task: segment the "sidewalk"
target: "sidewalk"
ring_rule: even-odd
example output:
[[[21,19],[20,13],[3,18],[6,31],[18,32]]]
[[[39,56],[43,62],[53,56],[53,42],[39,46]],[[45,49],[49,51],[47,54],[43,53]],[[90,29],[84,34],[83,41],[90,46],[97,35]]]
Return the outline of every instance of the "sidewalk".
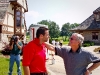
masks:
[[[51,75],[66,75],[63,62],[63,59],[58,56],[55,56],[55,64],[52,64],[52,60],[50,58],[47,62],[47,68],[48,68],[51,73],[52,71]],[[51,56],[50,55],[50,57],[51,57]]]
[[[63,60],[61,57],[57,56],[55,56],[55,64],[52,64],[51,57],[51,56],[48,57],[50,58],[47,62],[47,68],[50,70],[51,74],[52,75],[66,75],[64,67]],[[91,52],[95,55],[99,57],[100,57],[100,53],[97,53],[93,52],[94,48],[97,48],[99,46],[92,46],[90,47],[85,47],[85,49]],[[93,71],[92,74],[93,75],[100,75],[100,67],[99,67]],[[91,65],[90,63],[89,67]]]

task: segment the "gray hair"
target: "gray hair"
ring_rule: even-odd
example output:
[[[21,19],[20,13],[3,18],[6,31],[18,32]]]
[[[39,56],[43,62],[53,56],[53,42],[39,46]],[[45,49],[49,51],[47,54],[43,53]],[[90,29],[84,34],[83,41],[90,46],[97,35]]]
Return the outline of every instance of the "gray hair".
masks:
[[[77,33],[73,33],[72,35],[76,36],[77,40],[81,41],[80,42],[80,46],[81,46],[84,40],[84,38],[81,34]]]

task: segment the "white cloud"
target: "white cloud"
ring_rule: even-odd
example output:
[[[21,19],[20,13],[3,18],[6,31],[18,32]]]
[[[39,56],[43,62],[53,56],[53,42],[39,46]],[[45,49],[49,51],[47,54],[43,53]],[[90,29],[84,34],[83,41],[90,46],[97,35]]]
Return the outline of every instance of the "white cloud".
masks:
[[[31,17],[36,18],[43,17],[43,14],[40,13],[35,11],[28,11],[26,14],[27,17]]]
[[[44,16],[44,15],[36,11],[29,11],[25,13],[26,24],[28,28],[31,24],[36,24],[40,18]]]
[[[76,12],[76,11],[72,12],[73,10],[67,11],[67,12],[65,11],[65,12],[56,13],[56,14],[52,15],[52,17],[51,17],[53,21],[55,21],[56,23],[59,24],[60,27],[62,27],[62,25],[68,22],[72,24],[74,23],[80,23],[83,22],[85,19],[88,18],[91,14],[89,15],[90,14],[80,13],[80,12]],[[72,13],[71,12],[72,12]]]
[[[66,13],[56,13],[56,14],[52,16],[52,20],[53,20],[60,25],[61,28],[61,25],[65,23],[70,22],[71,17],[70,14]]]

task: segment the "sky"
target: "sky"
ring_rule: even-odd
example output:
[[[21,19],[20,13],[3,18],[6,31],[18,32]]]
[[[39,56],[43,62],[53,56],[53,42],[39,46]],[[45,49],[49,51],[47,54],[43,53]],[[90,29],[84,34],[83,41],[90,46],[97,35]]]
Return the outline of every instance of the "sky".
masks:
[[[79,24],[83,22],[85,20],[94,13],[92,12],[99,7],[100,7],[100,0],[27,0],[28,8],[28,12],[25,13],[26,24],[28,28],[31,24],[37,24],[37,22],[39,22],[43,20],[48,20],[56,22],[56,24],[58,24],[61,29],[62,25],[68,22],[71,24],[75,23],[79,23]]]

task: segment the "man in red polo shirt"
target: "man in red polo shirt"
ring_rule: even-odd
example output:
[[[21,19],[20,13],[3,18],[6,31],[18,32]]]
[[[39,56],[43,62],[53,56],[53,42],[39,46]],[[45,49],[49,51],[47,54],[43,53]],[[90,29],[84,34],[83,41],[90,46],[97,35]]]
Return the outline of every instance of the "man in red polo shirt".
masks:
[[[38,29],[36,33],[36,38],[32,41],[30,42],[24,47],[23,52],[23,58],[22,63],[23,65],[24,75],[47,75],[46,64],[46,50],[44,42],[47,42],[49,38],[49,32],[48,28],[42,27],[38,28]]]

